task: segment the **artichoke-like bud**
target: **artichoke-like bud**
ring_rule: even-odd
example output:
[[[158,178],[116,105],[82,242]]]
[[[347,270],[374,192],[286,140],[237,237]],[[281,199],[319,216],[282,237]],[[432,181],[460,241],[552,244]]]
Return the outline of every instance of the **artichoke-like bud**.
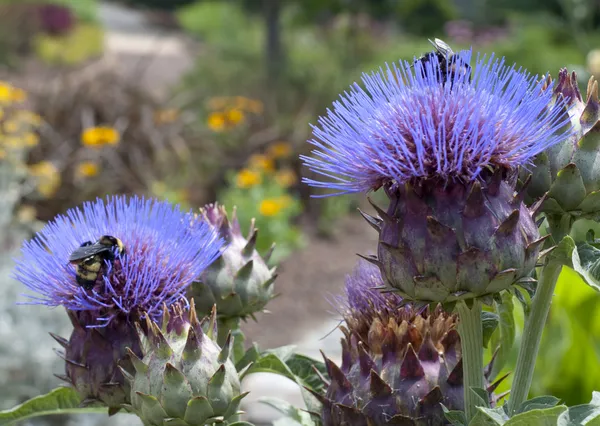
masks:
[[[204,220],[218,230],[221,238],[227,242],[227,247],[218,259],[211,264],[200,276],[198,280],[190,288],[188,295],[196,299],[198,312],[205,314],[211,313],[212,306],[216,304],[220,316],[235,318],[243,318],[263,310],[268,301],[274,297],[274,291],[273,284],[277,276],[274,268],[270,269],[267,264],[273,248],[263,258],[255,248],[258,232],[252,221],[247,239],[243,236],[234,210],[230,221],[224,206],[216,204],[208,204],[200,211]]]
[[[536,263],[543,240],[540,236],[534,218],[534,212],[529,210],[522,201],[523,193],[514,194],[513,186],[498,172],[483,182],[475,181],[467,185],[461,183],[449,184],[444,187],[425,181],[421,185],[385,186],[390,202],[387,212],[373,204],[378,213],[378,217],[362,214],[379,233],[378,255],[365,258],[380,267],[388,285],[397,290],[402,297],[413,300],[436,302],[447,302],[476,297],[488,297],[505,289],[521,279],[526,279]]]
[[[65,360],[65,375],[56,375],[61,379],[71,384],[84,399],[81,405],[85,405],[100,402],[109,407],[109,413],[113,414],[120,410],[121,405],[129,402],[130,387],[118,366],[130,370],[132,366],[128,354],[128,349],[137,355],[141,355],[140,339],[134,325],[127,319],[115,318],[105,327],[86,327],[95,319],[88,311],[67,311],[74,328],[72,334],[68,340],[51,333],[51,335],[65,350],[57,353]]]
[[[237,415],[240,402],[246,394],[240,393],[240,380],[234,365],[229,359],[229,353],[233,344],[231,336],[227,337],[224,347],[220,348],[216,342],[216,314],[214,310],[209,320],[202,323],[197,318],[193,300],[188,311],[180,306],[173,306],[170,313],[166,308],[161,326],[150,320],[146,321],[147,335],[141,329],[143,358],[139,358],[132,350],[130,355],[135,372],[132,376],[125,372],[126,376],[131,382],[131,408],[147,426],[163,426],[168,420],[168,424],[187,426],[201,426],[207,424],[226,422]],[[206,322],[209,329],[205,332],[202,324]]]
[[[562,142],[537,155],[534,161],[534,166],[531,170],[531,181],[527,189],[528,202],[532,202],[547,194],[546,198],[542,205],[542,211],[548,215],[561,217],[571,216],[570,224],[576,218],[583,217],[596,218],[600,212],[600,127],[597,123],[600,119],[600,103],[598,95],[598,84],[592,76],[588,83],[585,101],[583,100],[577,84],[576,72],[569,74],[565,67],[559,73],[558,82],[554,87],[553,93],[556,101],[565,100],[564,114],[569,114],[572,131],[566,134]],[[529,171],[523,170],[521,178],[525,180]],[[553,81],[548,77],[546,83],[549,84]]]
[[[375,288],[382,285],[383,281],[378,268],[363,262],[347,280],[346,285],[347,300],[343,314],[346,326],[342,326],[342,363],[341,368],[325,357],[325,362],[330,381],[326,395],[316,395],[323,405],[322,414],[324,426],[359,426],[382,425],[435,426],[447,424],[440,403],[452,410],[464,410],[462,366],[460,339],[456,328],[457,316],[445,313],[439,305],[433,310],[426,309],[416,310],[410,305],[399,306],[401,299],[395,294],[378,294]],[[491,403],[496,402],[492,393],[501,380],[488,387]]]

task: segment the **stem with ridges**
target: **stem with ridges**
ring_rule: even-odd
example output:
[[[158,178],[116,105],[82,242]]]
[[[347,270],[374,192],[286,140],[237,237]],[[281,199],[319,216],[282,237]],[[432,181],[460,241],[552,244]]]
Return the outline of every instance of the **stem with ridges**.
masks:
[[[469,422],[477,412],[477,407],[480,403],[478,395],[470,390],[473,388],[485,388],[483,366],[483,332],[481,319],[482,309],[481,301],[474,299],[472,308],[468,307],[464,300],[457,303],[456,307],[459,317],[458,331],[460,335],[461,340],[463,371],[464,398],[466,417]]]
[[[509,413],[513,414],[527,398],[531,384],[536,360],[538,353],[542,334],[551,305],[551,301],[558,278],[562,269],[562,261],[551,259],[542,270],[535,294],[531,304],[530,313],[525,325],[510,394],[509,405]]]

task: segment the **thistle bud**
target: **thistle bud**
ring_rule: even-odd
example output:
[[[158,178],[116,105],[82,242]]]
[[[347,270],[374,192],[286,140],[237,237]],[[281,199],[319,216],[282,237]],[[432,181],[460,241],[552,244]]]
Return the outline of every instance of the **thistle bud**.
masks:
[[[566,219],[563,229],[563,233],[567,232],[574,221],[578,218],[586,218],[598,220],[600,213],[600,127],[597,123],[600,119],[600,102],[598,96],[598,83],[592,76],[588,82],[587,93],[584,101],[579,90],[575,72],[570,74],[564,68],[559,72],[558,81],[553,90],[555,103],[564,102],[563,113],[570,121],[571,132],[566,134],[562,141],[536,156],[533,167],[521,172],[521,180],[526,180],[531,172],[531,180],[527,188],[527,201],[531,204],[544,196],[540,210],[546,214],[552,222],[561,222],[561,217]],[[549,76],[545,84],[552,83]],[[560,234],[554,236],[560,239]]]
[[[344,320],[342,346],[342,363],[340,367],[325,357],[326,367],[330,381],[326,395],[316,395],[323,405],[322,416],[324,426],[403,425],[418,425],[439,426],[447,424],[440,404],[444,404],[450,410],[464,410],[462,366],[460,339],[456,329],[457,317],[443,312],[440,306],[432,310],[416,310],[410,305],[400,306],[401,299],[395,294],[381,294],[376,288],[381,287],[383,282],[379,269],[363,261],[346,281],[346,297],[341,302]],[[502,379],[487,387],[491,404],[497,400],[492,393]]]
[[[224,347],[220,348],[216,342],[216,315],[215,310],[205,325],[208,329],[203,331],[203,324],[198,321],[193,301],[188,311],[179,306],[174,306],[171,313],[166,310],[161,325],[150,320],[146,322],[147,333],[140,330],[140,335],[143,340],[143,358],[138,357],[133,351],[130,352],[134,373],[123,372],[131,383],[131,409],[148,425],[162,425],[166,422],[185,425],[201,425],[228,422],[237,415],[240,402],[245,395],[240,392],[240,383],[237,371],[229,357],[232,345],[231,335],[227,338]]]
[[[224,207],[215,203],[205,206],[201,211],[202,218],[214,228],[228,245],[219,258],[210,265],[190,288],[188,295],[196,299],[198,312],[205,314],[210,313],[212,306],[216,304],[219,315],[232,318],[243,318],[263,310],[268,301],[274,297],[274,291],[273,284],[277,276],[274,268],[270,268],[267,264],[271,254],[271,250],[266,256],[262,257],[255,248],[258,235],[258,230],[251,224],[247,239],[243,236],[234,210],[230,220]]]

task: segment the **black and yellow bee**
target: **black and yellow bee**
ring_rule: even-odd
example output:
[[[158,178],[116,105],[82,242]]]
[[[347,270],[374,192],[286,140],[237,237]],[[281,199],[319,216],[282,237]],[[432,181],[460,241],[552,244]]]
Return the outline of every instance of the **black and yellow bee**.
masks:
[[[429,41],[434,47],[434,51],[425,54],[415,61],[415,63],[421,63],[424,67],[427,62],[432,60],[436,56],[440,67],[441,74],[444,84],[448,79],[452,80],[456,72],[468,74],[470,82],[471,76],[471,66],[464,61],[460,60],[447,43],[437,38]]]
[[[121,240],[112,236],[106,235],[101,237],[97,242],[86,241],[78,248],[72,252],[69,261],[72,264],[76,265],[76,280],[78,284],[88,290],[92,289],[102,269],[105,265],[105,261],[113,261],[117,253],[121,255],[125,253],[125,249]]]

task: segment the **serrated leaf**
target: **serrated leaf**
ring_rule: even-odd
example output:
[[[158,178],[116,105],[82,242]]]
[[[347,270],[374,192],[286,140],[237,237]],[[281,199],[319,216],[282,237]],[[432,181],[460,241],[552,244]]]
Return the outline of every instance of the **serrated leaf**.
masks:
[[[568,409],[565,405],[559,405],[554,407],[543,409],[535,409],[522,413],[516,415],[506,422],[504,426],[556,426],[560,415]]]
[[[492,379],[496,377],[509,359],[514,343],[516,332],[516,328],[514,316],[514,308],[513,295],[506,291],[501,293],[502,304],[495,304],[495,308],[499,318],[499,323],[497,331],[495,335],[494,343],[497,350],[496,356],[494,360],[493,367],[491,374]]]
[[[589,404],[585,404],[569,407],[568,411],[561,414],[558,420],[557,426],[600,426],[600,392],[593,392],[593,396],[591,401]]]
[[[469,426],[474,426],[495,425],[501,426],[505,424],[508,419],[508,417],[502,408],[502,407],[491,408],[481,407],[477,407],[478,411],[474,417],[469,424]]]
[[[84,408],[80,408],[81,398],[75,389],[67,387],[59,387],[44,395],[35,397],[11,409],[0,411],[0,426],[9,425],[26,419],[40,416],[66,414],[93,413],[107,413],[107,408],[99,406],[89,406]]]
[[[583,279],[590,287],[597,291],[600,291],[600,250],[586,242],[584,243],[578,243],[572,253],[572,267]]]
[[[454,410],[450,410],[442,404],[440,404],[444,413],[445,418],[454,426],[467,426],[468,423],[466,417],[465,413],[462,411]]]
[[[533,409],[541,409],[550,408],[556,406],[560,401],[560,399],[553,396],[541,396],[533,398],[522,403],[520,407],[516,410],[516,414],[529,411]]]
[[[495,313],[491,312],[483,311],[481,315],[482,324],[483,332],[483,344],[484,348],[487,348],[489,342],[492,335],[496,329],[499,323],[499,316]]]
[[[265,398],[259,398],[260,402],[270,406],[286,416],[281,420],[282,425],[316,426],[309,413],[292,405],[286,401],[276,398]]]

